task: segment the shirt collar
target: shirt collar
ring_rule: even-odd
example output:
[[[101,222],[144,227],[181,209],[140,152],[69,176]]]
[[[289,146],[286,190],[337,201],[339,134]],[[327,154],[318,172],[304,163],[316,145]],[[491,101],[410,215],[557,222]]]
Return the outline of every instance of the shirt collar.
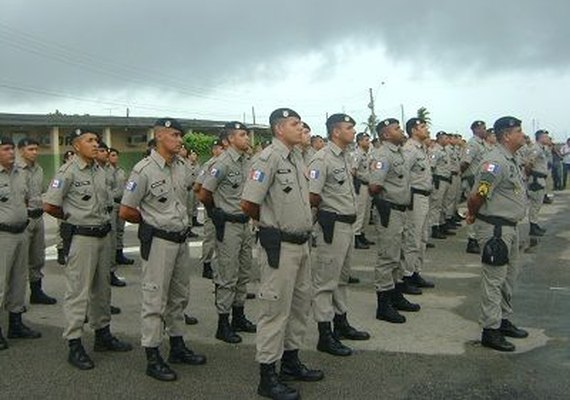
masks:
[[[166,161],[156,150],[152,149],[150,157],[162,168],[164,168],[166,164]]]
[[[228,153],[234,162],[238,162],[242,156],[243,154],[237,151],[237,150],[230,146],[227,150]]]
[[[400,146],[398,145],[396,145],[390,142],[386,142],[385,144],[389,150],[393,151],[394,152],[399,152],[400,150]]]
[[[498,148],[505,157],[506,158],[509,160],[514,160],[514,154],[513,154],[506,149],[503,144],[499,144],[495,147]]]
[[[328,145],[332,152],[335,156],[338,156],[342,154],[344,150],[342,149],[336,144],[331,140],[328,144]]]
[[[282,141],[276,138],[274,138],[272,142],[273,148],[281,155],[283,159],[287,159],[290,155],[291,151]]]
[[[84,168],[89,167],[89,164],[81,157],[79,156],[77,156],[73,158],[73,162],[75,162],[81,170],[86,169]],[[95,165],[96,163],[97,162],[93,161],[92,165]]]

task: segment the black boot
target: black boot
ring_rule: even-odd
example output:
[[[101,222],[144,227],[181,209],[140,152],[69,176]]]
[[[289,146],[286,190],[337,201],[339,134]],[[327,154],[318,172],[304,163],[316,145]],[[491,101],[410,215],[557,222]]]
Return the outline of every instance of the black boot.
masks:
[[[0,329],[0,351],[8,349],[8,343],[4,337],[2,333],[1,327]]]
[[[406,294],[413,295],[420,295],[422,294],[422,290],[420,288],[416,286],[414,280],[410,277],[403,277],[403,282],[401,286],[401,291]]]
[[[149,376],[161,381],[173,381],[177,379],[176,373],[165,363],[160,354],[158,347],[145,347],[145,351],[147,360],[147,364],[146,373]]]
[[[501,325],[499,329],[503,336],[514,338],[525,338],[529,335],[527,331],[519,328],[517,327],[511,322],[507,319],[502,319],[501,321]]]
[[[364,331],[359,331],[350,325],[347,319],[347,314],[345,313],[343,314],[335,314],[333,321],[334,330],[334,334],[336,338],[340,340],[344,339],[351,340],[366,340],[370,339],[370,334]]]
[[[355,249],[369,249],[369,248],[368,244],[365,243],[362,238],[362,235],[355,235],[354,238],[355,243],[354,245]]]
[[[333,335],[330,322],[318,322],[319,339],[317,346],[317,350],[333,355],[338,356],[348,356],[352,354],[352,350],[348,347],[343,344]]]
[[[118,307],[111,305],[110,306],[110,313],[113,315],[117,315],[121,313],[121,309]]]
[[[299,392],[295,389],[288,386],[280,381],[275,370],[275,363],[269,364],[260,364],[260,380],[257,391],[260,396],[277,400],[296,400],[300,398]]]
[[[427,242],[426,245],[426,249],[433,248],[435,248],[435,245],[433,243]]]
[[[256,331],[256,325],[247,319],[244,313],[244,306],[233,306],[232,309],[232,317],[231,326],[234,332],[238,332],[255,333]]]
[[[435,239],[445,239],[447,238],[445,234],[442,232],[441,231],[439,226],[435,225],[436,226],[432,226],[432,232],[431,237]]]
[[[447,236],[454,236],[457,234],[451,230],[450,226],[446,223],[445,223],[439,226],[440,232]]]
[[[544,235],[546,231],[539,227],[539,225],[534,223],[531,223],[530,226],[530,230],[529,235],[532,236],[537,236],[539,237],[544,236]]]
[[[57,249],[57,263],[60,265],[65,265],[66,263],[66,259],[65,254],[63,249]]]
[[[12,339],[37,339],[42,337],[41,333],[33,330],[27,326],[22,322],[22,313],[15,313],[9,312],[9,325],[7,338]]]
[[[480,246],[479,245],[476,239],[470,238],[469,237],[467,245],[466,252],[472,254],[480,254],[481,252]]]
[[[230,324],[229,319],[229,314],[219,314],[218,324],[217,331],[215,337],[218,339],[223,341],[227,343],[234,344],[240,343],[243,339],[235,333]]]
[[[349,284],[356,284],[360,283],[360,279],[357,277],[350,275],[348,281]]]
[[[118,287],[124,287],[126,286],[126,282],[120,278],[114,273],[116,272],[110,272],[110,282],[111,286]]]
[[[395,290],[394,289],[387,291],[377,291],[377,304],[376,319],[383,320],[392,323],[406,323],[406,318],[397,311],[392,304],[392,294]]]
[[[184,314],[184,318],[186,326],[187,325],[194,325],[198,324],[198,322],[197,318],[193,316],[188,314]]]
[[[421,308],[419,304],[412,303],[407,300],[403,295],[402,289],[404,285],[403,283],[397,283],[395,289],[392,294],[392,303],[395,308],[400,311],[415,312],[419,311]]]
[[[210,262],[204,262],[203,265],[202,277],[208,279],[212,279],[213,277],[213,271]]]
[[[318,381],[324,379],[324,373],[320,370],[315,370],[307,368],[298,358],[298,350],[291,350],[287,351],[284,351],[281,361],[281,367],[279,377],[282,381],[291,381],[295,380],[299,381],[310,382]]]
[[[30,298],[30,304],[41,304],[52,305],[57,303],[56,299],[49,296],[42,290],[42,281],[41,279],[37,281],[30,282],[30,287],[31,291]]]
[[[203,227],[204,225],[198,221],[196,216],[192,217],[192,226],[195,227]]]
[[[123,252],[123,249],[119,249],[117,250],[116,251],[116,256],[115,260],[118,265],[130,265],[134,264],[134,260],[126,257]]]
[[[435,284],[434,283],[423,278],[418,272],[414,272],[414,273],[411,278],[415,286],[419,288],[434,288]]]
[[[75,367],[81,370],[88,370],[94,368],[94,363],[86,352],[81,342],[81,339],[72,339],[68,341],[69,349],[68,362]]]
[[[511,352],[515,350],[515,346],[511,343],[507,341],[499,329],[483,329],[481,342],[483,346],[491,348],[500,351],[507,352]]]
[[[193,351],[186,347],[182,336],[175,336],[170,338],[170,352],[168,360],[169,363],[176,364],[201,365],[206,363],[206,357],[202,355],[194,353]]]
[[[105,327],[100,329],[95,330],[94,352],[103,352],[107,351],[114,352],[127,352],[132,350],[132,347],[129,343],[121,341],[111,334],[109,324]]]

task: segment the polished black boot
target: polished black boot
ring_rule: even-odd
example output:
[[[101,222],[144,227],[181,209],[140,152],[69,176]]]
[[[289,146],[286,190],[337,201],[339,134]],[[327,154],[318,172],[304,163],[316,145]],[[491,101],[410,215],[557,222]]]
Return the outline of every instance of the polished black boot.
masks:
[[[514,338],[525,338],[529,335],[527,331],[517,327],[511,322],[507,319],[502,319],[501,324],[499,329],[503,336]]]
[[[119,339],[111,334],[109,324],[105,327],[100,329],[95,330],[94,352],[104,352],[108,351],[113,352],[127,352],[132,350],[132,346],[128,343],[119,340]]]
[[[395,290],[393,289],[388,291],[380,291],[376,292],[377,296],[377,304],[376,319],[383,320],[392,323],[406,323],[406,318],[397,311],[392,304],[392,294]]]
[[[203,265],[202,277],[208,279],[212,279],[213,277],[213,271],[210,262],[204,262]]]
[[[126,282],[117,276],[115,272],[110,272],[110,282],[111,286],[118,287],[124,287],[126,286]]]
[[[119,249],[117,250],[116,251],[116,256],[115,260],[118,265],[130,265],[134,264],[134,260],[126,257],[124,254],[123,249]]]
[[[300,398],[299,392],[295,389],[288,386],[280,381],[275,369],[275,363],[269,364],[260,364],[260,380],[257,391],[260,396],[273,399],[274,400],[296,400]]]
[[[365,234],[363,233],[361,233],[361,240],[367,245],[371,246],[376,244],[377,243],[366,238]]]
[[[396,289],[392,293],[392,303],[395,308],[400,311],[413,312],[418,312],[421,308],[419,304],[412,303],[407,300],[403,295],[403,291],[404,283],[396,283]]]
[[[118,307],[111,305],[110,306],[110,312],[112,315],[116,315],[120,314],[122,310]]]
[[[177,379],[176,373],[165,363],[160,354],[158,347],[145,347],[145,351],[147,360],[147,364],[146,373],[149,376],[161,381],[173,381]]]
[[[298,350],[291,350],[287,351],[284,351],[281,361],[281,368],[279,378],[284,381],[297,381],[312,382],[322,380],[324,377],[324,373],[320,370],[315,370],[307,368],[298,358]]]
[[[536,236],[540,237],[545,235],[546,231],[544,229],[540,228],[538,224],[532,223],[530,225],[530,230],[529,235],[532,236]]]
[[[30,288],[31,292],[30,297],[30,304],[39,304],[52,305],[57,303],[56,299],[49,296],[43,291],[42,286],[42,281],[41,279],[30,283]]]
[[[1,327],[0,329],[0,351],[8,349],[8,343],[4,337],[2,333]]]
[[[370,247],[363,241],[362,236],[363,235],[355,235],[354,238],[354,245],[355,249],[369,249]]]
[[[447,237],[442,231],[441,233],[440,227],[436,225],[434,226],[432,226],[431,230],[432,232],[431,237],[435,239],[446,239]]]
[[[27,326],[22,322],[22,313],[15,313],[9,312],[9,324],[7,337],[10,339],[37,339],[42,337],[41,333],[33,330]]]
[[[197,318],[189,314],[184,314],[184,318],[186,326],[187,325],[194,325],[198,324],[198,322]]]
[[[507,341],[499,329],[483,329],[481,342],[483,346],[491,348],[500,351],[507,352],[511,352],[515,350],[515,346],[511,343]]]
[[[359,331],[350,325],[347,319],[347,314],[346,313],[342,314],[336,314],[333,320],[334,334],[338,340],[344,340],[342,339],[350,340],[366,340],[370,339],[370,334],[364,331]]]
[[[169,355],[168,362],[174,364],[202,365],[206,363],[206,357],[203,355],[197,354],[188,348],[186,346],[182,336],[174,336],[170,338],[170,351]]]
[[[60,265],[65,265],[66,263],[66,259],[65,254],[63,249],[57,249],[57,263]]]
[[[414,281],[411,276],[409,277],[403,277],[403,282],[401,286],[401,289],[403,293],[411,295],[420,295],[422,294],[422,290],[418,287],[416,286]]]
[[[454,236],[457,234],[451,230],[452,228],[446,223],[443,224],[439,226],[440,232],[447,236]]]
[[[231,326],[234,332],[238,332],[255,333],[256,331],[256,325],[247,319],[244,313],[244,306],[233,306],[232,309],[232,317]]]
[[[192,217],[192,226],[195,227],[203,227],[204,225],[198,221],[196,216]]]
[[[80,339],[72,339],[68,341],[69,349],[68,362],[75,367],[81,370],[86,370],[93,369],[95,365],[89,356],[85,351]]]
[[[215,337],[218,339],[231,344],[236,344],[241,342],[242,338],[238,335],[235,332],[232,328],[229,321],[229,314],[219,314],[218,324],[217,331]]]
[[[413,276],[412,274],[411,280],[416,287],[421,288],[434,288],[435,284],[434,283],[423,278],[418,272],[414,272]]]
[[[472,254],[480,254],[481,252],[480,246],[479,245],[476,239],[470,238],[469,237],[467,245],[466,252]]]
[[[333,355],[338,356],[348,356],[352,354],[352,350],[348,347],[343,344],[333,335],[330,322],[318,322],[319,339],[317,346],[317,350]]]

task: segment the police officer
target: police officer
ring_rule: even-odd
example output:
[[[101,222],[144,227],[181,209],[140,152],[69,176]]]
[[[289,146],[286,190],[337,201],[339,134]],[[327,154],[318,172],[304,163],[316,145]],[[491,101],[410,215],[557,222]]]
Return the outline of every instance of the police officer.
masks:
[[[79,369],[92,369],[94,364],[82,345],[83,326],[88,312],[90,325],[95,331],[95,340],[94,351],[113,351],[122,352],[132,350],[131,345],[119,340],[110,333],[111,314],[110,309],[111,290],[110,281],[110,258],[108,254],[112,252],[110,232],[111,228],[108,208],[110,201],[105,172],[95,161],[98,150],[98,135],[90,128],[73,130],[71,139],[76,155],[72,161],[62,165],[51,182],[44,198],[44,211],[63,221],[60,226],[60,233],[64,243],[64,249],[68,256],[66,266],[64,270],[67,289],[64,300],[64,312],[67,322],[63,335],[69,345],[68,362]]]
[[[170,352],[168,361],[173,364],[184,364],[197,365],[206,363],[206,358],[187,348],[183,339],[184,329],[184,311],[188,303],[190,265],[189,260],[189,251],[186,242],[189,223],[187,211],[187,187],[192,184],[191,177],[184,163],[177,155],[182,145],[182,128],[176,119],[164,118],[154,122],[154,134],[156,141],[156,148],[151,150],[151,154],[135,165],[126,185],[119,214],[126,221],[139,224],[138,236],[141,242],[142,273],[141,283],[142,289],[142,342],[147,358],[147,375],[161,381],[172,381],[177,379],[177,375],[162,358],[159,351],[164,327],[170,339]]]
[[[29,192],[28,211],[29,223],[27,229],[28,241],[27,239],[28,251],[28,275],[31,292],[30,299],[30,304],[45,304],[50,305],[58,303],[56,299],[47,295],[42,288],[43,268],[45,264],[45,230],[43,216],[42,196],[43,176],[43,168],[35,161],[37,160],[39,143],[33,139],[29,138],[23,138],[18,143],[19,159],[17,163],[22,170],[26,177]]]
[[[448,134],[449,140],[449,144],[445,148],[449,161],[450,177],[451,181],[443,201],[443,205],[445,221],[445,225],[448,230],[457,228],[461,225],[457,217],[457,208],[460,197],[461,186],[460,169],[461,153],[459,147],[459,138],[454,134]]]
[[[356,221],[356,196],[351,179],[351,162],[347,147],[353,142],[355,121],[347,114],[333,114],[326,121],[329,143],[315,155],[308,166],[309,172],[309,186],[311,206],[317,210],[318,232],[315,262],[312,267],[313,289],[313,314],[318,324],[319,338],[317,350],[339,356],[349,356],[353,351],[343,344],[339,339],[358,340],[368,340],[371,336],[366,332],[361,332],[352,327],[347,320],[348,302],[347,292],[353,251],[352,241],[354,229],[353,225]],[[334,322],[334,335],[331,329],[331,322]]]
[[[299,146],[304,161],[307,166],[316,152],[316,151],[311,145],[311,129],[309,125],[305,122],[303,122],[303,140]]]
[[[432,176],[425,142],[429,137],[429,130],[425,120],[418,118],[412,118],[406,122],[406,131],[409,137],[403,147],[403,154],[410,172],[411,199],[410,208],[406,211],[407,217],[404,230],[403,252],[404,260],[404,273],[403,280],[405,284],[404,291],[413,294],[421,294],[421,288],[433,288],[435,284],[423,278],[421,274],[424,263],[428,234],[428,225],[429,202],[432,189]]]
[[[476,175],[475,189],[468,200],[468,212],[466,222],[474,225],[479,243],[483,246],[482,267],[481,306],[482,345],[501,351],[515,351],[515,346],[504,337],[523,338],[528,336],[527,332],[516,327],[508,318],[512,312],[512,297],[514,284],[519,270],[518,262],[519,248],[517,225],[525,216],[528,201],[524,181],[514,154],[524,143],[524,136],[521,126],[521,121],[513,117],[502,117],[495,122],[494,129],[499,143],[496,148],[484,156]]]
[[[445,223],[445,218],[444,199],[446,198],[447,192],[451,183],[451,174],[449,153],[446,150],[449,144],[449,137],[446,132],[441,131],[436,134],[436,143],[430,148],[430,157],[431,167],[433,174],[433,189],[430,200],[430,205],[429,218],[431,226],[431,237],[438,239],[446,239],[447,235],[455,235]]]
[[[227,133],[228,148],[215,160],[204,180],[198,196],[205,207],[214,225],[216,232],[217,270],[214,278],[215,288],[215,303],[218,314],[218,324],[216,338],[228,343],[239,343],[242,339],[236,332],[256,333],[256,326],[247,319],[244,313],[244,307],[252,262],[252,248],[253,238],[249,224],[249,217],[242,213],[240,206],[241,195],[249,167],[249,158],[245,153],[249,146],[248,128],[244,124],[234,121],[226,124],[224,128]],[[229,320],[230,310],[232,314],[231,326]]]
[[[15,164],[15,147],[12,139],[5,137],[0,137],[0,247],[3,254],[0,258],[0,313],[5,310],[9,312],[9,323],[7,337],[11,339],[35,339],[41,337],[41,333],[30,328],[22,322],[22,314],[25,310],[25,300],[28,269],[27,260],[27,238],[26,229],[28,222],[26,204],[30,199],[28,177],[24,171]],[[4,350],[9,347],[0,327],[0,350]]]
[[[63,241],[60,234],[60,225],[61,221],[57,220],[58,227],[57,232],[58,241],[56,245],[57,253],[57,263],[60,265],[65,265],[66,261],[66,256],[64,252],[63,245]],[[63,164],[64,164],[72,160],[75,155],[74,151],[69,150],[64,153],[63,158]]]
[[[370,215],[371,198],[368,192],[369,174],[369,162],[370,136],[364,132],[356,134],[356,148],[354,152],[352,172],[355,191],[357,198],[357,218],[354,227],[354,245],[355,249],[369,249],[369,246],[376,243],[367,239],[364,232],[365,224],[368,220]]]
[[[311,288],[309,241],[312,225],[307,178],[304,172],[305,166],[297,146],[302,140],[302,123],[299,114],[289,108],[281,108],[272,112],[269,121],[274,136],[273,143],[259,154],[252,166],[242,194],[242,211],[259,223],[259,237],[262,248],[259,257],[261,273],[258,297],[261,310],[258,323],[256,343],[257,349],[256,359],[260,365],[260,380],[257,393],[265,397],[276,399],[299,399],[299,391],[284,384],[284,380],[318,381],[324,378],[322,371],[309,369],[299,360],[298,351],[302,345],[310,310]],[[277,376],[275,364],[281,358],[281,374]]]
[[[383,145],[371,154],[369,193],[374,197],[374,203],[380,222],[376,227],[378,234],[378,256],[375,268],[375,283],[377,299],[377,305],[376,318],[393,323],[404,323],[407,319],[397,311],[420,311],[420,306],[409,302],[403,295],[401,255],[406,212],[410,204],[411,198],[411,193],[409,172],[401,147],[405,138],[398,120],[393,118],[389,118],[380,122],[376,128],[378,135],[383,139]]]
[[[475,172],[477,171],[483,157],[486,154],[487,150],[484,140],[487,134],[485,121],[477,120],[471,124],[471,129],[473,133],[473,137],[468,142],[462,156],[460,167],[460,171],[462,175],[462,180],[464,180],[469,188],[473,190]],[[473,227],[469,225],[468,230],[468,241],[466,249],[466,253],[479,254],[480,252],[480,246],[475,237],[475,233]]]
[[[528,160],[528,188],[530,204],[529,208],[530,236],[543,236],[546,231],[538,225],[538,215],[542,206],[546,190],[546,179],[548,175],[548,155],[550,151],[548,147],[549,140],[549,135],[548,131],[542,130],[538,130],[535,134],[535,144],[531,147]]]

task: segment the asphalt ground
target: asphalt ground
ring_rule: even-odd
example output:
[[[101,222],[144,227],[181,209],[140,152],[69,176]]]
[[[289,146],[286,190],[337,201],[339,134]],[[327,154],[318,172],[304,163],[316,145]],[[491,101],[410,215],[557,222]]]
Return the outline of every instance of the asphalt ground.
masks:
[[[305,399],[569,399],[570,348],[568,343],[570,298],[570,203],[570,191],[556,193],[553,205],[544,205],[541,215],[548,234],[521,257],[522,268],[515,294],[515,323],[530,330],[530,338],[516,341],[517,351],[508,355],[480,347],[478,326],[479,256],[465,253],[466,229],[461,227],[457,236],[433,241],[437,248],[429,250],[424,275],[436,281],[436,287],[410,299],[422,305],[420,313],[407,313],[408,322],[400,326],[375,320],[375,296],[372,282],[375,249],[354,251],[353,273],[362,283],[350,286],[350,320],[355,326],[368,330],[373,337],[367,342],[344,342],[356,349],[352,357],[338,358],[315,351],[317,339],[316,324],[310,323],[301,358],[307,365],[323,369],[327,378],[318,383],[295,383]],[[180,378],[172,383],[159,382],[145,375],[145,356],[140,346],[140,274],[135,227],[127,227],[126,242],[128,254],[137,259],[135,266],[119,267],[119,274],[129,282],[127,288],[113,288],[113,304],[122,307],[123,313],[113,317],[112,331],[135,345],[133,352],[117,354],[91,352],[93,334],[87,327],[84,342],[96,365],[95,370],[77,371],[66,362],[67,347],[61,336],[64,321],[61,306],[64,290],[63,268],[54,261],[55,222],[46,216],[48,245],[44,284],[47,292],[60,300],[56,306],[30,306],[24,320],[44,335],[40,340],[9,340],[10,349],[0,352],[0,399],[155,399],[248,399],[257,398],[258,367],[254,360],[254,335],[243,334],[244,341],[238,345],[225,344],[215,339],[216,319],[211,281],[201,278],[199,263],[200,241],[193,241],[189,244],[192,257],[192,275],[189,311],[199,319],[199,325],[187,326],[186,342],[196,351],[207,355],[208,363],[202,367],[174,366]],[[254,320],[257,313],[257,300],[248,300],[245,312]],[[370,239],[375,236],[371,225],[366,233]],[[1,325],[6,332],[7,321],[3,318]],[[166,345],[162,350],[165,357],[168,350]],[[255,282],[249,289],[255,292]]]

